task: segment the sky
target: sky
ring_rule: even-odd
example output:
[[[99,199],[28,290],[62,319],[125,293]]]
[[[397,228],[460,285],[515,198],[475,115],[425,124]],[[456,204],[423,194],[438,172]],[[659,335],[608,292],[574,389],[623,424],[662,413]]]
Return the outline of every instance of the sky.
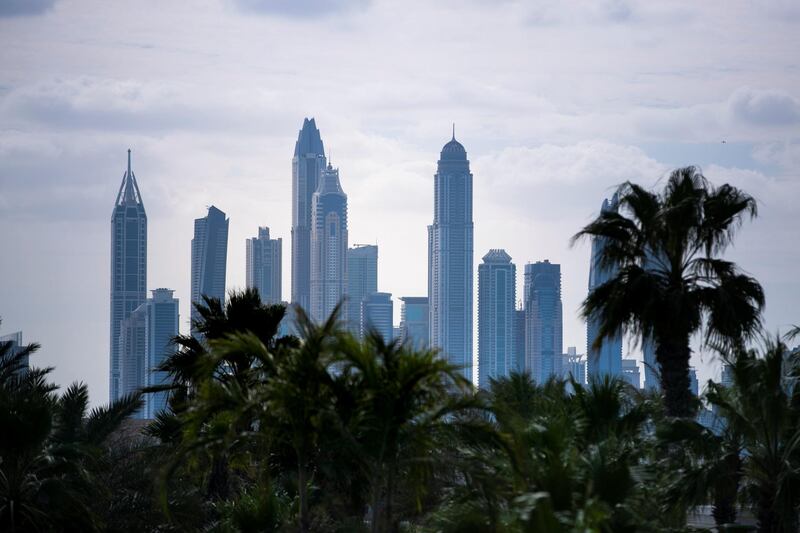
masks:
[[[519,294],[524,263],[547,259],[562,265],[564,344],[585,352],[585,325],[577,314],[588,284],[589,243],[569,247],[569,238],[598,213],[603,199],[626,179],[654,188],[677,166],[698,165],[713,184],[732,183],[758,198],[760,217],[744,225],[727,256],[761,281],[766,293],[765,326],[772,333],[799,322],[800,202],[800,4],[793,0],[720,2],[447,0],[222,0],[110,2],[106,0],[0,0],[0,335],[22,329],[26,340],[43,344],[34,364],[55,366],[54,380],[63,386],[80,379],[88,384],[95,405],[108,399],[110,217],[129,149],[149,220],[148,288],[172,287],[181,301],[181,326],[187,330],[192,224],[212,203],[230,215],[227,287],[244,286],[245,240],[265,224],[283,242],[283,298],[290,297],[291,154],[304,117],[315,117],[349,200],[349,242],[379,244],[379,289],[397,297],[427,293],[427,227],[433,216],[433,178],[440,149],[450,139],[452,124],[468,153],[474,178],[475,264],[491,248],[505,248],[518,266]],[[692,358],[702,381],[718,376],[720,362],[698,348]]]

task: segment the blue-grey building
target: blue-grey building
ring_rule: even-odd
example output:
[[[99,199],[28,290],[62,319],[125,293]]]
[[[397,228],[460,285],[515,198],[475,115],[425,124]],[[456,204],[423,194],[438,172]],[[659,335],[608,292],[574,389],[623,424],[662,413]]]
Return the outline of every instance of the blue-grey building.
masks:
[[[656,357],[656,353],[657,345],[654,339],[650,337],[645,337],[642,341],[643,360],[644,372],[644,388],[647,390],[660,390],[661,386],[660,381],[660,369]]]
[[[399,298],[402,302],[401,311],[400,333],[402,342],[407,343],[418,349],[425,349],[429,347],[429,302],[427,297],[417,297],[408,296]]]
[[[194,322],[200,318],[195,310],[194,304],[203,302],[202,295],[215,298],[225,302],[227,249],[229,222],[224,212],[212,205],[209,209],[206,217],[195,219],[194,224],[194,237],[191,242],[191,299],[192,305],[190,314],[193,328]]]
[[[480,388],[489,388],[490,380],[508,376],[517,367],[514,336],[515,326],[516,278],[516,268],[507,252],[501,249],[492,249],[483,257],[483,261],[478,267],[478,375]]]
[[[347,273],[346,308],[343,317],[346,321],[348,329],[355,335],[361,336],[361,308],[362,300],[369,295],[377,292],[378,250],[377,245],[361,245],[357,244],[347,250]]]
[[[152,291],[152,297],[147,300],[122,321],[119,341],[123,364],[121,373],[122,395],[135,393],[144,387],[168,383],[169,377],[167,373],[154,370],[175,351],[172,340],[179,334],[179,300],[173,297],[174,290],[160,288]],[[144,406],[132,416],[135,418],[153,419],[158,412],[166,408],[169,393],[165,392],[149,393],[144,396]]]
[[[391,293],[376,292],[367,296],[362,300],[361,307],[361,334],[362,338],[371,330],[377,331],[386,343],[391,342],[393,335],[393,303],[391,299]]]
[[[525,372],[526,368],[525,363],[526,354],[525,347],[525,312],[524,307],[516,307],[514,313],[514,340],[513,349],[515,365],[514,371],[521,373]]]
[[[473,346],[473,179],[465,149],[454,137],[442,149],[434,180],[434,223],[428,227],[428,287],[430,322],[430,342],[432,347],[439,348],[448,362],[461,368],[465,378],[472,381]]]
[[[526,351],[526,369],[537,383],[545,383],[551,376],[562,377],[562,360],[563,330],[560,265],[545,261],[525,265],[525,281]]]
[[[620,332],[610,338],[603,339],[600,348],[594,346],[600,331],[600,317],[590,317],[587,321],[587,339],[588,371],[590,379],[595,379],[605,375],[614,376],[622,376],[622,336]],[[616,275],[617,270],[613,268],[603,267],[599,261],[605,242],[601,237],[592,239],[589,280],[588,288],[590,293]],[[616,193],[610,200],[604,199],[601,209],[602,213],[618,212],[619,203],[618,197]]]
[[[0,336],[0,347],[5,351],[3,358],[0,362],[4,362],[6,358],[9,359],[13,358],[26,348],[23,344],[23,335],[21,330],[13,333]],[[29,358],[27,355],[22,358],[19,369],[16,371],[24,374],[29,367]]]
[[[169,383],[170,378],[167,373],[155,370],[159,365],[175,351],[172,339],[179,334],[179,300],[173,297],[174,290],[160,288],[152,291],[152,297],[144,304],[145,310],[145,386],[155,386]],[[145,404],[145,418],[152,419],[167,406],[168,392],[160,392],[146,395]]]
[[[119,341],[120,358],[122,362],[120,376],[120,395],[126,395],[135,393],[145,386],[145,375],[147,370],[146,353],[146,322],[147,300],[121,322]],[[131,415],[135,418],[145,418],[146,410],[144,406]]]
[[[318,186],[320,176],[326,165],[324,146],[314,120],[306,118],[299,133],[292,162],[292,221],[291,292],[291,303],[299,305],[309,313],[311,304],[311,262],[312,198]]]
[[[622,371],[621,375],[624,380],[638,390],[641,386],[640,370],[636,359],[623,359],[621,363]]]
[[[262,303],[275,305],[282,301],[282,239],[271,239],[269,227],[259,227],[258,236],[246,240],[246,287],[258,289]]]
[[[348,233],[347,214],[347,195],[343,192],[339,179],[339,170],[329,165],[321,174],[318,186],[312,197],[311,268],[311,289],[310,300],[311,318],[319,323],[326,320],[346,294]]]
[[[122,321],[144,302],[146,298],[147,268],[147,218],[135,176],[131,168],[131,151],[128,149],[128,159],[127,170],[124,174],[111,217],[110,314],[109,396],[110,402],[118,399],[122,393],[121,379],[122,365],[119,340]]]

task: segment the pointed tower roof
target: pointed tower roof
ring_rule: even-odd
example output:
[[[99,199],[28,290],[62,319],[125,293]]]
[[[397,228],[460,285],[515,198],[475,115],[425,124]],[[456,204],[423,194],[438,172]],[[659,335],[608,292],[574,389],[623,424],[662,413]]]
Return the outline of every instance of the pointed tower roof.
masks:
[[[120,206],[132,206],[143,205],[143,204],[134,173],[132,172],[131,163],[131,150],[128,149],[127,171],[124,174],[115,205]]]
[[[303,124],[302,128],[299,132],[298,139],[296,143],[294,156],[297,157],[311,153],[318,155],[324,155],[325,151],[321,136],[314,119],[305,118]]]

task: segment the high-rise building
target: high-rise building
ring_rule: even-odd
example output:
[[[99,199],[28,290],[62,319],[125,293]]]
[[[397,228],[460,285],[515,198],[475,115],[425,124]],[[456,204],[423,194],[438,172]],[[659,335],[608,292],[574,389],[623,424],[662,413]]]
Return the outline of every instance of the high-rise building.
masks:
[[[587,384],[587,362],[582,354],[577,354],[577,350],[576,347],[567,347],[567,353],[562,355],[562,374],[564,379],[569,379],[571,378],[579,384]]]
[[[169,383],[170,377],[166,372],[159,371],[155,369],[175,351],[173,340],[179,333],[179,300],[173,297],[174,290],[160,288],[152,291],[152,297],[144,304],[145,310],[145,386],[155,386]],[[160,392],[146,395],[145,404],[145,417],[152,420],[158,413],[167,407],[168,392]]]
[[[326,161],[323,143],[314,119],[306,118],[299,133],[292,162],[292,220],[291,295],[291,303],[300,305],[306,312],[310,312],[311,298],[311,263],[312,197],[318,187],[320,175],[326,167]]]
[[[362,338],[371,330],[378,332],[386,343],[390,342],[393,337],[393,304],[391,298],[391,293],[376,292],[367,296],[362,300],[361,311],[361,334]]]
[[[428,227],[428,287],[430,322],[430,344],[439,349],[448,362],[462,369],[463,377],[472,381],[473,325],[473,227],[472,176],[464,147],[457,141],[454,136],[442,149],[434,180],[434,223]]]
[[[146,354],[146,322],[147,304],[143,303],[121,322],[119,341],[119,346],[121,363],[120,384],[120,395],[127,395],[135,393],[145,386],[145,375],[147,371]],[[145,418],[145,410],[144,406],[131,415],[135,418]]]
[[[346,321],[348,329],[357,336],[361,336],[361,319],[360,315],[362,300],[369,295],[378,291],[377,286],[378,247],[374,245],[363,245],[357,244],[347,250],[347,296],[345,312],[343,317]]]
[[[191,242],[191,299],[192,305],[190,314],[193,328],[195,321],[199,318],[193,304],[204,302],[202,297],[206,296],[219,299],[221,303],[225,301],[227,246],[229,222],[224,212],[212,205],[209,209],[206,217],[195,219],[194,226],[194,237]]]
[[[415,348],[420,349],[424,349],[429,347],[429,306],[427,297],[418,297],[407,296],[399,298],[402,302],[401,311],[401,319],[400,328],[403,342],[409,344]]]
[[[282,301],[282,239],[270,239],[269,227],[259,227],[258,236],[246,240],[246,287],[255,288],[259,291],[262,303],[275,305]]]
[[[493,249],[483,256],[483,261],[478,267],[478,375],[480,388],[489,388],[490,380],[508,376],[517,366],[514,349],[514,328],[516,293],[516,268],[507,252],[501,249]]]
[[[173,297],[174,290],[162,288],[152,290],[152,297],[148,299],[128,316],[122,323],[119,340],[122,363],[121,382],[122,386],[121,395],[135,393],[144,387],[167,384],[170,376],[165,372],[154,370],[175,351],[172,340],[179,334],[179,300]],[[160,411],[166,408],[168,393],[164,392],[150,393],[144,396],[145,405],[132,417],[151,419]]]
[[[562,361],[563,326],[562,317],[561,282],[560,265],[545,261],[525,265],[525,276],[526,368],[537,383],[544,383],[552,376],[560,377],[562,373],[561,365]]]
[[[640,389],[640,372],[637,360],[635,359],[622,359],[622,378],[636,389]]]
[[[644,374],[644,388],[647,390],[660,390],[660,371],[656,357],[656,352],[657,346],[655,340],[649,337],[645,337],[642,342]]]
[[[595,316],[587,319],[587,339],[588,371],[590,379],[596,378],[604,375],[615,376],[620,376],[622,371],[622,336],[619,330],[614,336],[603,339],[600,348],[594,346],[599,335],[600,329],[600,318]],[[616,269],[607,267],[600,264],[600,259],[603,249],[606,244],[605,239],[595,237],[592,241],[589,280],[589,293],[616,275]],[[614,194],[613,198],[604,200],[601,209],[601,213],[617,213],[619,206],[618,194]]]
[[[689,371],[690,385],[690,389],[693,395],[696,397],[699,395],[699,384],[696,370],[694,367],[690,367]]]
[[[727,363],[723,363],[721,371],[721,377],[720,382],[724,387],[730,387],[734,384],[733,366]]]
[[[5,351],[3,359],[0,363],[4,362],[6,358],[10,359],[18,355],[23,350],[27,347],[23,345],[23,335],[21,330],[13,333],[0,336],[0,345]],[[29,366],[29,358],[26,354],[22,359],[18,372],[25,373]]]
[[[327,319],[346,294],[348,233],[347,214],[347,195],[343,192],[339,179],[339,170],[330,165],[322,172],[317,189],[312,198],[311,262],[311,289],[310,298],[311,318],[320,323]]]
[[[515,365],[514,370],[519,373],[523,373],[526,369],[525,364],[525,311],[523,307],[517,307],[514,311],[514,341],[513,348]]]
[[[137,182],[131,168],[131,151],[128,149],[128,164],[116,200],[111,219],[111,248],[110,319],[109,398],[111,402],[121,397],[121,379],[122,365],[119,342],[121,322],[146,300],[147,265],[147,218]]]

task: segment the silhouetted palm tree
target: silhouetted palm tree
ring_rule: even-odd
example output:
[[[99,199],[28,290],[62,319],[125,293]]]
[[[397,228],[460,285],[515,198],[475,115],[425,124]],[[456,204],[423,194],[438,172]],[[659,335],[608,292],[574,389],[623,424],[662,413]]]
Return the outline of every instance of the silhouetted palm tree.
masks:
[[[741,436],[744,447],[742,473],[745,500],[753,502],[761,533],[783,533],[796,532],[800,523],[797,518],[800,504],[800,388],[797,384],[800,377],[800,353],[790,351],[780,339],[766,339],[763,355],[755,350],[735,348],[732,357],[727,358],[731,368],[733,384],[730,390],[711,382],[707,396],[712,406],[716,407],[725,424]]]
[[[106,441],[122,422],[142,405],[138,395],[127,396],[105,407],[88,410],[88,387],[84,384],[73,384],[60,396],[55,393],[57,387],[46,380],[51,369],[30,368],[27,372],[10,371],[20,362],[5,356],[0,363],[0,529],[4,531],[37,531],[68,530],[95,531],[101,529],[102,525],[90,506],[94,496],[104,489],[95,480],[99,457],[103,455]],[[29,345],[27,353],[33,353],[38,345]]]
[[[606,211],[572,238],[592,237],[603,239],[605,244],[599,257],[599,266],[616,271],[610,280],[594,289],[583,302],[582,315],[599,319],[601,328],[597,343],[616,334],[620,329],[655,340],[666,412],[672,416],[690,416],[694,410],[689,384],[690,337],[703,327],[706,341],[736,341],[751,336],[760,327],[760,313],[764,303],[763,290],[756,280],[740,272],[736,265],[719,257],[731,242],[744,216],[754,217],[757,213],[755,200],[744,192],[727,184],[714,188],[695,167],[687,167],[672,172],[662,193],[653,193],[629,181],[618,188],[620,213]]]

